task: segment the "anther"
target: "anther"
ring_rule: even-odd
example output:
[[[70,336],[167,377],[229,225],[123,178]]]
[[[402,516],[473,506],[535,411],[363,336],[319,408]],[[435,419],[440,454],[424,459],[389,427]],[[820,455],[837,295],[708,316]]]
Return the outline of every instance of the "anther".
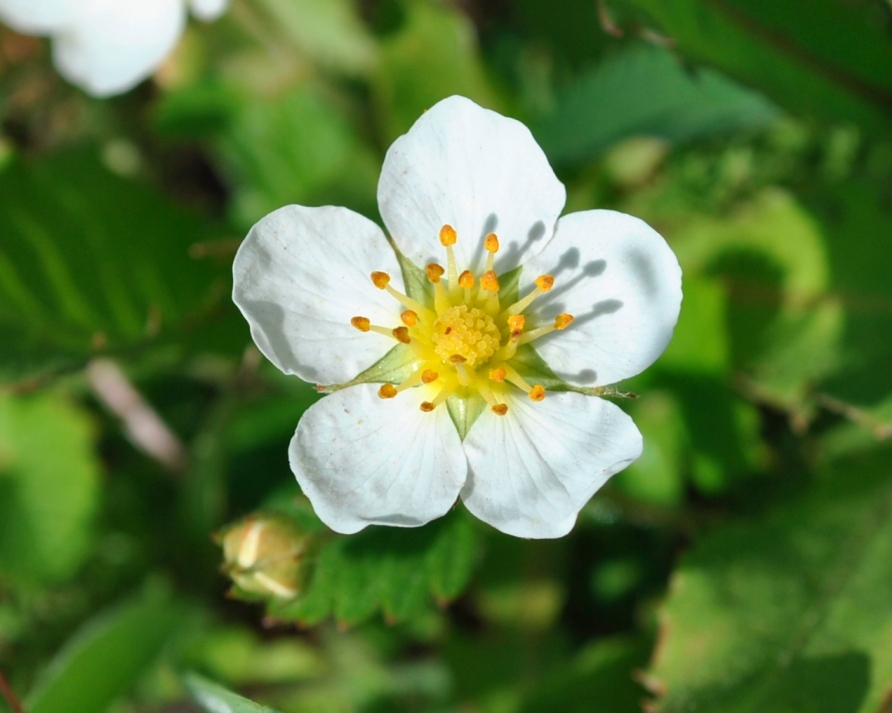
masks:
[[[371,273],[371,277],[372,281],[377,288],[383,290],[386,288],[389,283],[391,278],[387,273],[379,271],[375,271]]]
[[[572,315],[565,313],[561,313],[555,318],[554,325],[555,330],[562,330],[569,326],[573,323],[574,319]]]
[[[466,362],[467,358],[461,355],[457,354],[452,354],[448,359],[448,361],[454,364],[462,364]]]
[[[450,224],[446,224],[440,229],[439,238],[441,243],[444,247],[454,245],[457,240],[457,234],[454,228]]]
[[[499,284],[497,276],[493,270],[487,270],[482,276],[480,282],[482,290],[493,293],[497,293],[499,290]]]
[[[356,316],[351,319],[351,325],[358,330],[362,332],[369,332],[371,327],[370,319],[360,316]]]
[[[499,249],[499,242],[498,238],[495,233],[489,233],[485,239],[484,246],[487,251],[491,253],[496,253]]]
[[[432,263],[426,266],[427,277],[431,283],[439,283],[445,272],[444,268],[438,264]]]
[[[411,341],[408,331],[408,327],[403,326],[392,329],[393,336],[399,341],[404,344],[409,344]]]
[[[425,401],[420,404],[420,410],[428,413],[433,411],[435,407],[434,403],[427,401]]]
[[[507,322],[508,326],[512,333],[518,331],[523,330],[525,323],[525,317],[522,315],[512,315],[508,317]]]
[[[378,392],[378,396],[382,399],[391,399],[397,396],[398,392],[396,388],[392,384],[386,383],[379,388]]]
[[[435,371],[430,369],[426,369],[422,374],[421,378],[423,383],[429,384],[435,381],[439,378],[439,374]]]
[[[490,379],[497,382],[504,382],[507,376],[507,372],[505,368],[501,367],[489,371],[489,375]]]
[[[466,270],[459,275],[458,282],[459,286],[465,289],[473,289],[475,282],[473,274],[468,270]]]
[[[418,320],[418,315],[416,311],[411,310],[407,310],[402,312],[400,316],[402,321],[405,325],[409,327],[413,327],[417,324]]]
[[[497,404],[491,407],[491,410],[499,416],[503,416],[507,414],[508,410],[508,405],[503,403],[501,404]]]
[[[546,392],[543,386],[539,385],[535,385],[528,393],[529,398],[534,401],[538,402],[544,400]]]
[[[551,274],[546,274],[540,276],[536,278],[535,283],[538,288],[543,292],[548,292],[553,288],[554,282],[554,278]]]

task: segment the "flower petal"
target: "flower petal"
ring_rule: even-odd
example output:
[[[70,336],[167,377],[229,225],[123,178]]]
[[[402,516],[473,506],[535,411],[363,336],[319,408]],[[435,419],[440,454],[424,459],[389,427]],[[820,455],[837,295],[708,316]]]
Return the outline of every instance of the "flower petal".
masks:
[[[192,14],[199,19],[207,22],[212,21],[220,17],[226,10],[229,4],[229,0],[191,0],[190,5]]]
[[[125,92],[152,74],[173,49],[183,30],[185,23],[185,10],[182,0],[83,0],[65,25],[54,34],[53,55],[57,69],[64,77],[94,96],[103,97]]]
[[[249,323],[253,339],[264,355],[285,373],[297,375],[309,382],[331,384],[348,382],[381,358],[398,342],[374,332],[362,333],[350,325],[354,316],[368,317],[374,325],[398,327],[401,308],[395,299],[373,285],[369,276],[376,270],[389,272],[395,289],[402,289],[402,277],[396,257],[379,226],[347,208],[287,206],[268,215],[253,227],[235,257],[233,299]]]
[[[0,0],[0,21],[19,32],[36,35],[47,34],[57,29],[67,20],[73,8],[71,0]]]
[[[455,503],[467,473],[467,464],[458,434],[445,407],[424,414],[419,408],[420,403],[431,396],[429,387],[409,389],[393,399],[383,400],[377,396],[378,385],[363,384],[336,392],[313,405],[301,419],[289,450],[290,465],[304,493],[309,497],[319,518],[338,533],[352,534],[371,524],[411,527],[419,526],[445,514]]]
[[[560,219],[553,239],[542,253],[525,266],[521,279],[521,296],[530,290],[537,275],[550,272],[556,279],[554,289],[534,302],[533,309],[527,313],[532,324],[546,324],[565,311],[576,318],[566,330],[554,332],[534,342],[534,348],[556,373],[567,382],[579,385],[607,385],[638,374],[653,363],[668,345],[678,318],[681,301],[681,271],[676,257],[663,238],[644,222],[629,215],[607,210],[595,210],[571,214]]]
[[[498,416],[488,410],[479,418],[463,443],[469,463],[469,474],[461,495],[466,506],[475,516],[507,534],[529,538],[556,538],[567,534],[574,526],[578,512],[609,477],[631,464],[642,453],[642,438],[632,419],[614,404],[600,398],[566,392],[548,394],[544,401],[534,402],[522,395],[507,397],[509,412],[504,416]]]
[[[522,123],[482,108],[466,98],[454,96],[437,103],[416,122],[407,134],[396,140],[387,152],[378,186],[379,209],[386,226],[401,250],[419,266],[434,261],[443,263],[445,255],[438,237],[442,225],[451,224],[459,234],[455,250],[459,269],[478,270],[484,259],[483,240],[489,232],[496,232],[503,246],[495,267],[500,274],[541,251],[550,238],[567,195],[528,129]]]

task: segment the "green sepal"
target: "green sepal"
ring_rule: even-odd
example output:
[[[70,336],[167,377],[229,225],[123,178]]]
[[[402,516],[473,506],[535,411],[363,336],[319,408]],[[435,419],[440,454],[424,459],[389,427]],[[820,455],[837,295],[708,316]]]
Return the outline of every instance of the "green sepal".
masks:
[[[527,344],[519,346],[516,354],[508,363],[526,380],[531,384],[541,384],[547,391],[566,392],[574,392],[589,396],[609,397],[633,399],[638,397],[633,393],[621,391],[612,386],[583,387],[567,383],[555,374],[547,364],[531,345]]]
[[[486,401],[478,394],[475,395],[468,397],[453,396],[447,399],[446,404],[448,412],[459,434],[462,442],[473,425],[486,408]]]
[[[392,238],[388,236],[388,241],[393,249],[401,269],[407,295],[427,307],[431,308],[433,304],[433,289],[425,270],[416,265],[399,250]]]
[[[519,279],[524,267],[520,266],[499,276],[499,299],[503,309],[517,302],[519,298]]]
[[[315,388],[321,393],[332,393],[353,386],[365,383],[402,383],[412,372],[412,366],[417,359],[411,349],[403,344],[398,344],[389,351],[376,363],[362,372],[352,380],[344,384],[320,385]]]

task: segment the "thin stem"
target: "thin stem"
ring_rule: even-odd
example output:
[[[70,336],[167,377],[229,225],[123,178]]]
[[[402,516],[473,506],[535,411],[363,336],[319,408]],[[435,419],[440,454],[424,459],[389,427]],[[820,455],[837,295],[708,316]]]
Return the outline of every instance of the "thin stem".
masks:
[[[17,697],[1,671],[0,672],[0,692],[14,713],[25,713],[25,709]]]

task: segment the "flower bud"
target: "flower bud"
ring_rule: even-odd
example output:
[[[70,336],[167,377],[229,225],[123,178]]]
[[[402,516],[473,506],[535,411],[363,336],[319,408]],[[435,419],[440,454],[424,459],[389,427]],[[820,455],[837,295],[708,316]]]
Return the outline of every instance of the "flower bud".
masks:
[[[232,596],[250,599],[293,599],[301,593],[312,565],[314,538],[309,532],[293,521],[283,515],[264,513],[255,513],[221,531],[216,537],[223,549],[224,563],[221,569],[233,580]]]

